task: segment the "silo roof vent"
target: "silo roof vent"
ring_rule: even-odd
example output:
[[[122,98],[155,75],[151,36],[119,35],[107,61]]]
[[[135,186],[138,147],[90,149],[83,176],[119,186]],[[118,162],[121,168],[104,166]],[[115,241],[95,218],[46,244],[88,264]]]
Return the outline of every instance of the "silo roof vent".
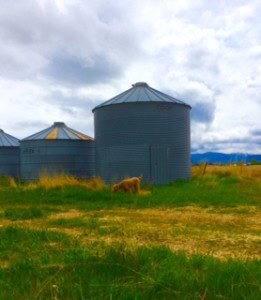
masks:
[[[146,82],[137,82],[133,84],[132,83],[132,88],[120,94],[101,104],[95,107],[92,111],[93,111],[98,108],[106,106],[111,105],[126,103],[145,103],[143,102],[150,103],[160,103],[173,103],[183,105],[192,108],[187,104],[175,98],[150,87]]]
[[[16,138],[6,133],[1,129],[0,130],[0,147],[19,147],[20,145],[19,140]]]
[[[66,126],[64,122],[54,122],[54,124],[53,125],[57,127],[61,127]]]
[[[145,82],[137,82],[131,85],[134,87],[143,86],[147,87],[145,86],[150,86]]]
[[[91,137],[68,127],[64,122],[54,122],[54,124],[50,127],[39,132],[24,139],[22,140],[83,140],[91,141],[95,140]]]

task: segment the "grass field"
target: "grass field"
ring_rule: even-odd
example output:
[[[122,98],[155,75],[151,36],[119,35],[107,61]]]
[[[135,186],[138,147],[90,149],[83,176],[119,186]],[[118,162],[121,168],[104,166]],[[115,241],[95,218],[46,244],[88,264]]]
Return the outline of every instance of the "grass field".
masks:
[[[154,299],[260,299],[261,285],[261,212],[260,208],[261,190],[261,166],[208,166],[205,171],[204,166],[193,167],[193,178],[188,181],[180,181],[167,185],[157,187],[150,185],[142,186],[147,193],[140,195],[112,194],[110,188],[99,179],[80,181],[65,175],[54,178],[42,177],[39,182],[22,184],[10,178],[0,178],[0,299]]]

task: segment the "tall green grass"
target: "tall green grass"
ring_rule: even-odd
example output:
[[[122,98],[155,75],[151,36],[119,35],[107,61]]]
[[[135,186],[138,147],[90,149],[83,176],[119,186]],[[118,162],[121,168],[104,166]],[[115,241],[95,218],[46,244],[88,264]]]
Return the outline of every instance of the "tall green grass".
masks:
[[[248,261],[244,262],[234,260],[220,261],[211,257],[196,255],[189,257],[183,253],[173,253],[169,249],[161,247],[141,247],[134,249],[129,249],[123,244],[107,246],[103,244],[94,244],[86,248],[78,244],[70,243],[67,239],[67,244],[60,253],[58,260],[41,260],[35,255],[16,256],[8,267],[0,268],[0,299],[98,299],[216,299],[259,299],[260,287],[260,261]],[[57,234],[32,231],[25,231],[9,228],[4,233],[9,240],[7,247],[11,252],[15,251],[13,244],[23,241],[35,241],[37,245],[29,248],[29,253],[36,248],[44,248],[46,257],[51,257],[54,249],[46,247],[49,238],[51,242],[65,243],[66,238]]]
[[[8,227],[0,227],[0,263],[3,259],[7,264],[11,264],[18,261],[23,260],[28,257],[35,260],[40,262],[46,259],[47,256],[52,256],[52,259],[59,260],[60,255],[67,247],[78,244],[75,240],[70,240],[67,236],[62,233],[58,232],[54,232],[43,230],[33,230],[25,228],[25,229],[17,227],[10,226]]]
[[[180,252],[175,253],[164,247],[142,247],[108,241],[103,243],[98,239],[93,239],[95,233],[101,235],[106,233],[98,217],[70,218],[49,219],[44,224],[43,219],[49,210],[75,208],[86,210],[93,210],[122,208],[173,207],[190,205],[211,206],[220,213],[225,206],[226,212],[229,206],[233,212],[240,206],[243,216],[249,211],[243,205],[260,206],[261,187],[259,181],[226,172],[195,176],[190,181],[179,181],[163,186],[144,186],[152,192],[148,196],[128,195],[121,193],[112,194],[109,186],[99,186],[99,189],[69,181],[63,186],[59,180],[54,186],[50,184],[29,186],[4,178],[0,183],[1,220],[3,225],[0,229],[0,300],[19,299],[148,299],[251,299],[259,299],[260,293],[261,271],[260,260],[245,261],[232,259],[221,261],[210,256],[196,255],[189,256]],[[50,226],[49,230],[34,230],[27,228],[3,227],[12,220],[28,220],[34,218],[43,218],[36,222]],[[70,232],[84,228],[84,244],[81,244],[82,235],[76,239],[58,231]],[[21,227],[31,222],[19,221]],[[108,230],[118,230],[110,226]],[[120,235],[125,233],[119,230]]]
[[[4,213],[4,217],[13,221],[20,220],[25,220],[38,218],[42,218],[46,213],[44,210],[34,206],[32,206],[28,208],[10,208],[6,209]]]
[[[47,190],[40,187],[33,189],[25,189],[21,186],[16,188],[10,188],[0,191],[0,205],[16,204],[27,205],[66,205],[77,206],[84,209],[110,209],[116,207],[136,208],[155,207],[162,206],[167,207],[184,206],[192,204],[202,206],[226,206],[249,205],[260,205],[261,186],[259,182],[248,179],[240,179],[235,176],[226,176],[223,174],[213,174],[215,175],[194,178],[188,181],[178,181],[171,184],[160,186],[145,186],[145,188],[151,190],[151,194],[146,196],[140,196],[136,194],[131,195],[127,195],[123,193],[112,193],[109,187],[105,187],[99,190],[92,190],[81,187],[68,186],[51,188]]]

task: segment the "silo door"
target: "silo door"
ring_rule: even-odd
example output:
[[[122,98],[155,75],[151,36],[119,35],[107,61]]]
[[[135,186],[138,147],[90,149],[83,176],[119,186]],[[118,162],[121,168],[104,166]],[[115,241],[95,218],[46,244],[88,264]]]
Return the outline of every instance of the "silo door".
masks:
[[[163,146],[151,146],[151,178],[153,183],[156,184],[162,184],[167,183],[169,182],[168,169],[168,148]]]

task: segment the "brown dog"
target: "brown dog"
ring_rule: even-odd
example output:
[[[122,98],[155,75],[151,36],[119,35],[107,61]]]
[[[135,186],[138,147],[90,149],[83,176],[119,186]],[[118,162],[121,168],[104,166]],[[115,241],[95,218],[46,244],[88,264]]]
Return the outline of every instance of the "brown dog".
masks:
[[[119,183],[113,185],[112,190],[113,192],[117,192],[117,191],[121,190],[127,193],[131,193],[134,191],[136,191],[139,195],[140,191],[141,181],[143,177],[142,174],[140,177],[136,177],[130,178],[125,179]]]

